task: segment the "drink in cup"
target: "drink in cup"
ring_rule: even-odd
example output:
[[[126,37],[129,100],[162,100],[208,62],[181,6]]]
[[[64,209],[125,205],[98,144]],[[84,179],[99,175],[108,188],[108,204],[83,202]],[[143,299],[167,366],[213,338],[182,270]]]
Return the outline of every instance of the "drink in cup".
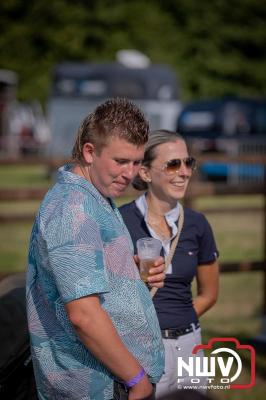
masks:
[[[147,279],[149,275],[149,271],[154,265],[155,260],[160,256],[160,254],[162,246],[161,241],[157,239],[148,237],[147,237],[137,240],[136,246],[137,244],[137,250],[140,261],[140,273],[141,279],[145,282],[147,282]]]
[[[152,259],[142,259],[144,260],[140,260],[140,273],[141,279],[145,282],[147,282],[148,281],[149,271],[154,265],[154,260]]]

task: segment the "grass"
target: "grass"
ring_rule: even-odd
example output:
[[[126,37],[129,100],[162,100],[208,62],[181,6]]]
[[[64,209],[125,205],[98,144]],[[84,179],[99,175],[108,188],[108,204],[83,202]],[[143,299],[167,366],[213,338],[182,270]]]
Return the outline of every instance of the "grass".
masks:
[[[28,243],[32,226],[32,223],[17,223],[13,224],[6,224],[1,226],[0,233],[0,271],[5,273],[23,271],[26,269],[27,259]]]
[[[229,322],[234,318],[235,329],[239,336],[247,337],[251,335],[258,334],[260,327],[260,322],[258,317],[262,311],[261,307],[263,299],[262,297],[263,289],[263,272],[259,271],[254,272],[241,272],[222,274],[221,277],[219,292],[219,299],[214,308],[209,311],[206,315],[202,317],[202,323],[205,329],[210,333],[219,333],[226,336],[230,335],[231,331]],[[249,324],[246,324],[247,317],[249,320]]]
[[[22,200],[24,201],[15,202],[5,201],[0,203],[0,206],[1,214],[15,214],[13,215],[22,214],[35,214],[38,209],[40,202],[39,200]]]
[[[225,214],[223,213],[206,214],[215,234],[218,248],[220,252],[220,261],[227,261],[236,262],[239,261],[257,261],[263,259],[263,228],[264,230],[263,223],[262,213],[245,212],[244,215],[237,213],[229,212]]]
[[[47,186],[51,183],[51,179],[48,176],[48,171],[47,167],[40,165],[32,166],[27,165],[23,166],[0,166],[0,176],[1,188],[11,188],[32,187],[38,187]]]
[[[214,196],[200,197],[195,199],[194,203],[194,207],[198,209],[202,209],[207,208],[211,209],[216,208],[223,208],[223,209],[235,207],[239,208],[244,207],[264,207],[264,200],[263,195],[228,195],[226,196]]]

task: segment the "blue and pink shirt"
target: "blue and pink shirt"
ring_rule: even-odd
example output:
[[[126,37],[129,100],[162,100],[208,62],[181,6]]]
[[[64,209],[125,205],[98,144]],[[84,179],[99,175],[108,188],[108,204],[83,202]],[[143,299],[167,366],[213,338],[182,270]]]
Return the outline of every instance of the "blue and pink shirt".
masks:
[[[133,247],[130,236],[119,212],[112,201],[103,197],[94,186],[83,178],[71,172],[71,165],[59,169],[57,182],[46,195],[41,205],[34,224],[30,241],[27,283],[27,306],[32,355],[38,391],[38,395],[41,400],[56,399],[108,400],[113,398],[113,382],[115,378],[90,352],[79,339],[66,313],[65,304],[79,298],[93,294],[98,294],[102,307],[106,310],[126,347],[138,360],[149,376],[151,381],[155,383],[159,381],[164,369],[164,353],[159,326],[154,307],[148,290],[141,280],[133,258]]]

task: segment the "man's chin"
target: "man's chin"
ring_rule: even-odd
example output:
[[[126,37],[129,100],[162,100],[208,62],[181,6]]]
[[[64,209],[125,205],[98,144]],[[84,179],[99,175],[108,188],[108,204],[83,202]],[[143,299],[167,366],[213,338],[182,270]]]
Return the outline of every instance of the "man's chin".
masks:
[[[110,197],[116,198],[121,196],[124,195],[125,192],[127,188],[127,185],[126,187],[118,189],[112,190],[112,193]]]
[[[124,194],[126,189],[127,189],[128,185],[129,184],[122,184],[114,183],[112,186],[112,187],[110,191],[112,193],[112,197],[118,197]]]

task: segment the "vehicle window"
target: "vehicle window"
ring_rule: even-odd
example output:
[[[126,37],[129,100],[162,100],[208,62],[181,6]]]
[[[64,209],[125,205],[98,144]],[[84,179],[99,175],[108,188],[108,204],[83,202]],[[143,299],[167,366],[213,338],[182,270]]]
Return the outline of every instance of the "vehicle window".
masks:
[[[118,79],[114,80],[111,84],[111,88],[112,96],[124,97],[129,98],[136,99],[140,99],[145,98],[145,87],[142,83],[135,80],[123,79]]]
[[[215,116],[213,112],[209,111],[188,111],[182,115],[182,118],[180,118],[180,124],[182,128],[182,130],[187,131],[197,131],[208,130],[212,128],[215,121]]]

